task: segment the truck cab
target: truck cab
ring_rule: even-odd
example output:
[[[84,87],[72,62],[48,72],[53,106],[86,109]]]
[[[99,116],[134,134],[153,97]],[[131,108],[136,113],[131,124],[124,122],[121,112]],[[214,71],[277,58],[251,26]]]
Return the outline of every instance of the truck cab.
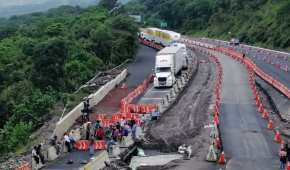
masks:
[[[173,62],[173,56],[171,55],[157,55],[156,58],[156,63],[154,73],[155,71],[154,83],[154,87],[170,87],[174,85],[175,79],[173,67],[174,63]]]
[[[185,58],[185,54],[183,49],[179,46],[171,46],[163,49],[157,53],[155,60],[155,66],[154,73],[155,71],[154,82],[154,87],[169,87],[173,86],[176,81],[176,76],[181,70],[182,69]]]

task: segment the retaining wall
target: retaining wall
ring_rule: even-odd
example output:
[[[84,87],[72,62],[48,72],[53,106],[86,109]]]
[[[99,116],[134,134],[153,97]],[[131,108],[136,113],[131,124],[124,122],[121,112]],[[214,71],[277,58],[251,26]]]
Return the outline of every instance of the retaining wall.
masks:
[[[76,119],[80,117],[82,114],[81,110],[83,109],[83,105],[81,101],[73,110],[72,110],[58,122],[57,121],[56,127],[53,134],[55,135],[60,139],[67,130],[75,123]],[[88,96],[91,98],[90,102],[90,106],[92,106],[92,107],[99,103],[110,91],[115,88],[115,86],[121,83],[126,77],[128,72],[127,73],[127,69],[125,69],[115,78],[101,87],[98,91]]]

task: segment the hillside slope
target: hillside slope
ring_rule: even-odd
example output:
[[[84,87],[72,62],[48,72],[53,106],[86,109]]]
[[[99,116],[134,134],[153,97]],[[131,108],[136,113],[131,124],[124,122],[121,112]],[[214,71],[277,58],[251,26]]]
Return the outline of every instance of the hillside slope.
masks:
[[[50,10],[45,13],[36,13],[28,15],[10,17],[10,19],[0,19],[0,157],[8,152],[14,152],[22,147],[32,140],[29,136],[35,130],[42,126],[49,118],[59,114],[61,111],[55,110],[56,103],[61,110],[65,105],[71,105],[72,101],[79,100],[82,93],[85,94],[89,92],[87,88],[77,94],[73,93],[83,84],[94,76],[100,71],[109,69],[133,57],[137,48],[136,36],[138,28],[134,21],[126,15],[121,13],[112,15],[106,9],[99,7],[92,7],[85,9],[74,7],[64,6],[59,8]]]
[[[285,49],[290,49],[290,0],[205,0],[136,0],[127,7],[133,13],[140,13],[145,16],[146,23],[149,25],[159,26],[161,21],[167,22],[168,27],[190,35],[212,37],[223,39],[228,39],[231,37],[239,37],[244,42],[251,44],[256,44],[264,46]]]

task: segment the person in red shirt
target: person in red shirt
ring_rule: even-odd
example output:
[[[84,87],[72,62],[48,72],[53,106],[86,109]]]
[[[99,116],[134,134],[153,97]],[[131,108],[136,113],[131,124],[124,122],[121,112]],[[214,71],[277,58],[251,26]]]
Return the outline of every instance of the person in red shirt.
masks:
[[[96,130],[96,136],[97,140],[103,140],[104,136],[104,129],[102,127],[98,127]]]

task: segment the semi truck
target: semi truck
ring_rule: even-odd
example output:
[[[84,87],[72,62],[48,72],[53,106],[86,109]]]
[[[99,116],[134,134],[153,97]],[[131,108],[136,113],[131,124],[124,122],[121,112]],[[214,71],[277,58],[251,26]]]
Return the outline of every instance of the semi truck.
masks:
[[[144,28],[140,29],[139,37],[146,40],[153,42],[157,44],[159,44],[165,47],[168,46],[169,46],[173,43],[178,41],[180,39],[181,35],[178,33],[172,31],[159,29],[157,28]]]
[[[184,53],[184,49],[180,46],[179,45],[175,46],[174,45],[172,46],[166,47],[157,53],[155,60],[154,79],[154,87],[169,87],[173,86],[176,81],[176,76],[181,70],[182,69],[186,59],[186,53]]]

